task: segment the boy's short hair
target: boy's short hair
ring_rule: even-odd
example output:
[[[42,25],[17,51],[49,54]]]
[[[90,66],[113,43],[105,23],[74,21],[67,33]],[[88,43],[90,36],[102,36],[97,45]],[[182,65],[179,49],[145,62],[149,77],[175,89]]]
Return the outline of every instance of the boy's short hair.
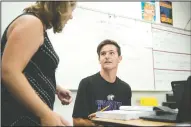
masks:
[[[121,56],[121,49],[119,45],[118,45],[116,41],[108,39],[107,39],[105,40],[104,40],[99,44],[97,48],[97,52],[98,56],[100,56],[100,52],[103,46],[104,46],[108,44],[110,44],[116,46],[117,50],[119,56]]]

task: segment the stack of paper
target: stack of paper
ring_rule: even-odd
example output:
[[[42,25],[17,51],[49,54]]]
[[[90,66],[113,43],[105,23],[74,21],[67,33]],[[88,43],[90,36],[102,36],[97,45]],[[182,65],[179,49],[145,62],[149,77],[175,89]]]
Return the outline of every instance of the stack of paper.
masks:
[[[120,110],[131,111],[153,111],[153,106],[120,106]]]
[[[155,112],[151,111],[133,111],[117,110],[112,110],[110,111],[96,112],[96,117],[102,118],[113,119],[124,120],[139,119],[139,117],[144,116],[155,115]]]

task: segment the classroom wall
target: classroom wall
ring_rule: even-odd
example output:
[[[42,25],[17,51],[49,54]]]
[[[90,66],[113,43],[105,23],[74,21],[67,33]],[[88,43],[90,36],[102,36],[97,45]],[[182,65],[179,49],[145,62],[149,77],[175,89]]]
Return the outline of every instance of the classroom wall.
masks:
[[[114,13],[120,15],[128,16],[129,17],[138,19],[142,18],[141,17],[140,9],[141,10],[140,2],[136,2],[116,3],[112,3],[108,2],[106,3],[96,4],[92,2],[86,4],[85,2],[83,2],[79,3],[80,6],[84,6],[90,8],[92,8],[107,12]],[[191,30],[191,22],[187,22],[191,19],[191,2],[174,2],[172,3],[173,9],[173,26],[179,28],[189,30]],[[23,8],[27,5],[29,5],[32,3],[28,2],[26,3],[22,2],[6,2],[2,3],[2,9],[1,14],[2,18],[1,31],[3,32],[5,28],[9,23],[15,16],[15,15],[19,14],[21,9],[20,10],[17,8]],[[137,100],[142,96],[153,96],[157,98],[159,103],[160,106],[162,102],[166,101],[165,96],[167,92],[153,91],[143,91],[145,92],[137,91],[133,91],[132,98],[132,105],[137,105]],[[69,121],[72,122],[72,114],[74,103],[76,96],[77,91],[72,91],[73,101],[70,105],[66,106],[62,106],[60,102],[59,102],[57,98],[56,99],[54,107],[56,112],[60,113],[63,116]],[[159,9],[157,5],[158,3],[156,5],[156,22],[160,24],[159,15]],[[189,24],[186,26],[187,23]]]
[[[122,16],[125,16],[130,18],[139,19],[141,20],[141,3],[139,2],[100,2],[82,2],[77,5],[79,5],[87,8],[99,10],[104,12],[111,13]],[[172,8],[173,14],[173,26],[179,28],[189,30],[191,30],[191,20],[189,23],[187,22],[190,20],[191,16],[191,2],[172,2],[172,4],[173,10]],[[158,3],[157,1],[155,5],[156,11],[156,23],[160,23],[159,1]],[[187,23],[189,24],[186,26]],[[118,9],[115,9],[116,8]]]
[[[141,19],[141,12],[140,14],[141,9],[140,2],[125,2],[121,3],[115,2],[105,2],[107,3],[102,2],[101,4],[98,2],[92,3],[94,2],[82,2],[78,5],[85,7],[102,11],[104,12],[113,13],[117,15],[127,16],[128,17],[137,19]],[[191,30],[191,20],[190,22],[191,14],[191,2],[174,2],[172,3],[173,9],[173,26],[178,28],[187,30]],[[158,100],[159,105],[162,105],[162,102],[166,101],[166,93],[170,93],[167,91],[168,92],[154,91],[143,91],[145,92],[139,91],[133,91],[132,96],[132,105],[138,105],[138,102],[139,98],[143,96],[148,97],[156,97]],[[63,115],[68,121],[72,122],[72,114],[74,103],[74,101],[69,105],[68,106],[64,106],[60,105],[60,102],[56,99],[55,107],[55,111],[63,114]],[[159,5],[158,1],[156,4],[156,22],[160,24],[159,12],[159,8],[157,5]],[[76,91],[72,91],[73,101],[76,97]],[[133,13],[128,13],[131,12],[134,11]],[[119,9],[114,9],[114,8],[118,8]],[[107,9],[106,7],[107,4]],[[188,25],[185,24],[187,24],[188,22]]]
[[[115,13],[116,15],[120,15],[127,16],[131,18],[141,19],[141,15],[140,10],[141,12],[141,7],[139,2],[134,2],[116,3],[118,2],[112,3],[108,2],[99,4],[100,3],[90,3],[92,2],[86,3],[83,2],[79,4],[81,6],[98,10],[106,12]],[[173,26],[179,28],[189,30],[191,30],[191,22],[188,22],[191,17],[191,13],[190,15],[191,9],[191,2],[174,2],[172,3],[173,9]],[[160,106],[162,104],[162,102],[166,101],[166,95],[164,95],[168,92],[152,91],[147,91],[143,92],[139,91],[133,91],[132,96],[132,105],[138,105],[137,101],[138,101],[140,97],[144,96],[151,97],[156,97]],[[72,114],[74,103],[74,101],[69,105],[68,106],[64,106],[60,105],[60,102],[56,99],[55,107],[55,111],[63,114],[63,115],[68,121],[72,122]],[[156,23],[160,23],[159,15],[159,11],[158,2],[156,5]],[[72,91],[73,100],[76,100],[75,99],[77,91],[76,93],[76,91]],[[112,8],[117,8],[118,5],[119,9],[114,9]],[[128,13],[131,12],[132,12],[132,10],[136,12],[132,13]],[[187,22],[188,23],[188,24],[186,27]],[[107,4],[107,9],[106,7]]]

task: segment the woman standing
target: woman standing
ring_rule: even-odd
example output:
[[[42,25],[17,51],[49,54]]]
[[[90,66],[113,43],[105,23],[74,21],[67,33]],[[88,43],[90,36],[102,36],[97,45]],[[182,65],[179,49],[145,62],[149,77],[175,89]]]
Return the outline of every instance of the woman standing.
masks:
[[[1,42],[1,47],[2,73],[1,80],[2,78],[1,89],[2,100],[1,105],[1,117],[2,126],[66,126],[71,125],[58,114],[53,111],[53,107],[55,99],[55,94],[57,94],[60,100],[67,104],[71,102],[70,92],[57,86],[56,87],[55,74],[55,70],[57,67],[59,62],[59,58],[54,50],[46,32],[47,29],[53,28],[54,33],[58,33],[61,32],[68,20],[72,18],[72,12],[76,6],[76,2],[66,1],[45,1],[41,2],[37,2],[33,5],[24,9],[24,13],[20,15],[11,22],[6,29],[3,35]]]

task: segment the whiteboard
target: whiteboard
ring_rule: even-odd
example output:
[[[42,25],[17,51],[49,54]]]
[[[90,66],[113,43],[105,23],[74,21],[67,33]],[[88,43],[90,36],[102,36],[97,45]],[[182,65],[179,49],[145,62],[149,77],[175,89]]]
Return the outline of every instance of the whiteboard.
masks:
[[[156,90],[165,91],[170,91],[172,90],[171,83],[172,81],[187,80],[188,76],[190,76],[191,75],[191,71],[176,71],[160,70],[155,70],[155,88]]]
[[[167,27],[160,25],[153,25],[152,23],[152,32],[153,52],[154,68],[155,88],[156,90],[167,91],[171,90],[171,82],[174,81],[183,80],[187,80],[188,76],[191,75],[191,32],[173,28],[171,27]]]
[[[183,54],[169,53],[163,52],[153,51],[154,57],[154,68],[157,69],[163,69],[176,70],[180,70],[184,71],[187,70],[191,70],[191,55]]]
[[[120,64],[119,63],[118,75],[120,78],[127,82],[131,86],[132,90],[136,90],[140,91],[145,90],[154,90],[154,79],[153,68],[152,49],[142,48],[134,46],[132,46],[126,45],[122,47],[122,56],[123,58]]]
[[[153,49],[155,50],[159,50],[173,52],[182,53],[191,54],[191,48],[190,50],[191,44],[191,34],[190,32],[186,32],[178,30],[170,29],[164,29],[164,27],[157,27],[159,28],[153,27],[152,30],[152,35]]]
[[[56,77],[57,83],[64,86],[69,89],[76,90],[78,89],[79,82],[84,78],[93,74],[94,74],[100,70],[100,66],[96,50],[98,45],[102,40],[107,39],[112,39],[118,42],[122,49],[122,54],[123,60],[119,65],[119,69],[117,75],[120,78],[125,81],[131,86],[132,90],[154,90],[154,80],[152,54],[152,41],[151,24],[124,18],[117,17],[115,16],[89,10],[86,10],[82,8],[76,8],[73,14],[74,18],[66,25],[62,33],[53,35],[52,31],[48,31],[48,34],[51,41],[60,58],[60,62],[58,68],[56,72]]]

